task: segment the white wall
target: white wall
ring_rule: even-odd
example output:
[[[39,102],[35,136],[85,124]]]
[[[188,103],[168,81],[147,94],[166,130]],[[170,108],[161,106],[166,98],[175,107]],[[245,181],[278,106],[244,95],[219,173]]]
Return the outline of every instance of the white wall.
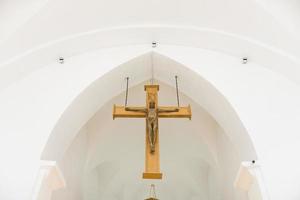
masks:
[[[75,138],[70,146],[66,152],[60,152],[63,154],[63,158],[57,163],[62,172],[66,183],[66,187],[62,189],[55,191],[52,195],[52,200],[83,200],[83,193],[82,188],[83,178],[82,176],[85,164],[88,145],[87,142],[87,131],[84,126],[77,134],[76,138]]]
[[[242,192],[234,188],[234,182],[240,166],[241,162],[237,149],[234,149],[231,142],[224,132],[220,127],[218,127],[217,134],[217,139],[218,157],[219,165],[221,176],[222,176],[221,180],[222,195],[221,199],[227,199],[248,200],[246,192]]]

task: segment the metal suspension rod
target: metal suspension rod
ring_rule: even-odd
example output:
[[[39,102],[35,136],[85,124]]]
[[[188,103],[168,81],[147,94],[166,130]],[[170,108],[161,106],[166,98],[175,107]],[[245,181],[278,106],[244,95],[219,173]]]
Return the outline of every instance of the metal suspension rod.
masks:
[[[176,87],[177,101],[177,106],[180,107],[179,95],[178,90],[178,77],[176,74],[175,79],[176,83]]]
[[[126,90],[125,103],[125,107],[127,107],[128,97],[128,89],[129,81],[129,77],[126,77],[126,83],[127,81],[126,86]]]
[[[152,86],[154,83],[154,70],[153,57],[153,53],[151,53],[151,82],[150,80],[151,84]]]

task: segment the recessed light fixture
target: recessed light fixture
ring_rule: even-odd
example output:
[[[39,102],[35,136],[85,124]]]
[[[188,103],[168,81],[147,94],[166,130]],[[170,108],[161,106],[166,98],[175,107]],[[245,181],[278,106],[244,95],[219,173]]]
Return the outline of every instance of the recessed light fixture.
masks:
[[[242,63],[245,64],[247,64],[248,60],[248,58],[247,57],[243,57],[242,59]]]
[[[65,60],[63,57],[59,57],[58,61],[60,64],[64,64]]]
[[[153,41],[152,44],[152,48],[156,48],[157,46],[157,42]]]

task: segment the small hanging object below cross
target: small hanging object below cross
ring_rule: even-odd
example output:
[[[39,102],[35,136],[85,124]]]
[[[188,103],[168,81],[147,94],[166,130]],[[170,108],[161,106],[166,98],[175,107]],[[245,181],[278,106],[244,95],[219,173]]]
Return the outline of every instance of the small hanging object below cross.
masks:
[[[158,200],[156,197],[155,185],[153,184],[151,184],[150,189],[149,195],[150,197],[144,200]]]

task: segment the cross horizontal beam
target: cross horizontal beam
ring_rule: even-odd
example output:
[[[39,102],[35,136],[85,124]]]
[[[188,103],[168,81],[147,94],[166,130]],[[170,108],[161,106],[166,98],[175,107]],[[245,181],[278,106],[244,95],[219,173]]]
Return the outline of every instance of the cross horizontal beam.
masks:
[[[113,110],[113,119],[118,118],[145,118],[146,116],[146,114],[142,112],[128,111],[125,108],[125,106],[120,106],[114,105]],[[174,112],[162,112],[158,114],[158,117],[161,118],[186,118],[191,119],[192,116],[190,104],[189,106],[183,107],[179,107],[178,111]],[[157,109],[164,111],[163,110],[177,109],[177,107],[173,106],[161,106]],[[142,109],[147,109],[144,107],[135,107],[133,108]]]

